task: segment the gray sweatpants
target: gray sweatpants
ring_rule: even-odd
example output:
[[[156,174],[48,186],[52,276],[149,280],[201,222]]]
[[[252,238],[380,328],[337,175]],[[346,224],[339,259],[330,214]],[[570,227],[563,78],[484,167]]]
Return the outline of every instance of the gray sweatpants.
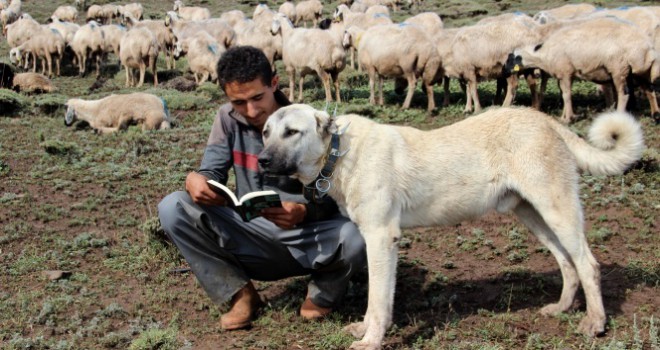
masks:
[[[323,307],[333,307],[344,294],[352,275],[366,266],[366,253],[364,241],[356,225],[339,214],[329,220],[302,224],[292,230],[283,230],[261,216],[246,223],[230,208],[219,206],[201,206],[194,203],[187,192],[179,191],[169,195],[162,200],[158,207],[160,221],[164,230],[179,249],[202,286],[213,302],[219,305],[227,301],[251,279],[267,281],[272,281],[294,276],[311,275],[311,281],[308,287],[308,294],[316,305]]]

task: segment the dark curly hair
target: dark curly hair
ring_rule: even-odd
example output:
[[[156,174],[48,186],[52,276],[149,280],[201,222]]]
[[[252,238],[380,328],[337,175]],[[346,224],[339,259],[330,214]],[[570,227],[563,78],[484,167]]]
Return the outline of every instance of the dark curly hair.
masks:
[[[217,64],[217,71],[221,88],[225,90],[226,84],[233,82],[244,83],[260,78],[265,85],[270,87],[274,73],[271,69],[271,65],[264,53],[261,50],[251,46],[237,46],[229,49],[221,56]]]

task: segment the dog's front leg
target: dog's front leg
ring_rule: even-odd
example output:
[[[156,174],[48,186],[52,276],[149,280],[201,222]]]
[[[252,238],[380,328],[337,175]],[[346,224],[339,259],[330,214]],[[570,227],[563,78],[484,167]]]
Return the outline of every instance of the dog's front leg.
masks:
[[[365,239],[367,254],[369,281],[368,304],[364,322],[352,324],[345,329],[357,337],[364,337],[360,340],[355,342],[351,345],[350,349],[371,350],[380,349],[387,328],[391,325],[393,308],[397,260],[398,244],[401,233],[398,222],[383,226],[359,227]]]

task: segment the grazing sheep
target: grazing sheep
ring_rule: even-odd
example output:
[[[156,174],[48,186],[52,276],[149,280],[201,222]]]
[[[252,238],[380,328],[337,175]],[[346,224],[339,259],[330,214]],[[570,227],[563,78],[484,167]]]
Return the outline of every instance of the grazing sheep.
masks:
[[[246,17],[244,13],[240,10],[229,10],[231,11],[224,12],[221,14],[220,19],[221,20],[229,24],[231,27],[235,27],[236,24],[246,19]]]
[[[71,6],[59,6],[53,13],[51,18],[53,17],[57,18],[62,21],[73,22],[77,21],[76,20],[78,15],[78,11],[75,7]]]
[[[65,117],[65,126],[71,126],[77,120],[87,121],[91,127],[101,134],[109,133],[127,129],[130,124],[142,124],[142,130],[166,129],[171,127],[170,115],[164,100],[157,96],[145,93],[130,93],[132,94],[112,95],[96,100],[69,99],[66,104],[67,110]]]
[[[168,28],[163,20],[145,20],[139,21],[131,16],[130,14],[124,14],[122,23],[129,29],[136,27],[143,27],[148,29],[155,35],[159,45],[160,50],[164,51],[167,70],[175,68],[174,55],[174,48],[176,39],[172,31]]]
[[[295,26],[300,26],[301,22],[306,28],[307,24],[307,21],[312,21],[315,28],[319,19],[321,18],[323,9],[323,4],[318,0],[305,0],[301,1],[295,5]]]
[[[389,8],[383,5],[375,5],[368,7],[364,13],[369,16],[378,15],[390,16]]]
[[[461,79],[460,74],[454,70],[452,66],[446,63],[451,54],[451,44],[453,41],[460,28],[446,28],[436,33],[432,38],[436,46],[442,65],[444,74],[443,81],[443,90],[444,94],[443,99],[443,106],[449,106],[450,102],[449,95],[450,97],[450,79]],[[466,84],[462,83],[464,93]]]
[[[104,52],[106,53],[111,52],[119,58],[120,48],[120,44],[121,40],[127,31],[126,27],[122,25],[112,24],[100,26],[101,28],[104,40]]]
[[[299,87],[299,96],[298,101],[302,101],[304,76],[314,72],[320,77],[323,83],[327,101],[332,101],[330,78],[334,81],[337,102],[341,102],[338,76],[345,66],[345,50],[340,46],[335,37],[328,32],[317,28],[294,28],[293,24],[283,15],[279,15],[272,21],[271,34],[282,34],[282,59],[288,75],[290,88],[289,93],[289,99],[294,102],[296,72],[300,74]]]
[[[205,20],[211,18],[210,12],[207,8],[201,7],[193,7],[183,6],[182,1],[178,0],[174,4],[173,11],[177,13],[179,17],[184,20],[194,21],[198,21]]]
[[[2,10],[0,10],[0,21],[2,25],[3,34],[5,34],[7,25],[8,25],[16,21],[19,17],[21,13],[16,11],[10,7]]]
[[[108,4],[106,5],[91,5],[87,10],[86,17],[86,21],[88,22],[93,20],[101,24],[111,24],[117,16],[120,8],[116,5],[112,5]]]
[[[8,45],[13,48],[17,47],[32,37],[35,33],[39,32],[40,24],[29,16],[22,16],[14,22],[8,25],[3,33],[6,37]]]
[[[650,89],[649,84],[654,83],[660,76],[660,60],[649,37],[639,27],[615,18],[599,18],[583,21],[577,21],[550,34],[541,45],[525,47],[514,51],[515,60],[523,67],[538,67],[557,79],[561,90],[564,106],[561,118],[566,122],[570,122],[574,116],[571,98],[571,87],[574,77],[601,83],[610,82],[614,85],[618,95],[617,111],[625,111],[629,95],[626,86],[627,77],[631,74],[642,78],[642,87],[648,93]],[[658,111],[657,103],[651,102],[652,114]]]
[[[155,35],[146,28],[139,27],[130,29],[121,39],[119,56],[121,63],[126,70],[126,87],[136,86],[140,88],[143,84],[147,66],[151,69],[153,76],[154,86],[158,85],[156,62],[159,52],[159,46]],[[136,82],[134,69],[139,69],[139,82]]]
[[[47,64],[49,77],[53,77],[52,64],[54,58],[56,66],[56,75],[60,76],[60,62],[63,56],[65,46],[65,42],[63,36],[57,30],[46,27],[40,27],[40,30],[24,43],[10,51],[10,60],[12,56],[17,60],[20,65],[25,52],[29,52],[32,56],[33,60],[33,72],[36,72],[36,67],[37,59],[42,59],[42,73],[45,73]]]
[[[290,21],[295,22],[297,19],[296,9],[296,5],[290,1],[285,1],[279,8],[278,12],[284,14]]]
[[[170,10],[165,17],[165,25],[169,27],[177,40],[184,40],[186,37],[191,36],[200,31],[204,31],[214,37],[218,43],[228,48],[235,44],[236,36],[235,30],[227,23],[217,18],[215,18],[199,21],[189,21],[180,19],[176,13]]]
[[[234,26],[236,33],[236,45],[245,46],[252,46],[262,50],[271,64],[273,71],[275,68],[275,61],[281,58],[282,54],[282,38],[280,33],[272,35],[269,28],[261,25],[254,21],[246,18],[244,21],[238,23]]]
[[[258,4],[253,12],[252,19],[257,24],[265,26],[266,28],[270,28],[271,24],[277,13],[269,8],[266,4]]]
[[[539,25],[528,16],[524,14],[504,14],[470,26],[462,27],[456,35],[452,43],[450,54],[442,64],[458,74],[459,78],[467,81],[466,103],[465,112],[472,112],[474,103],[474,112],[481,111],[481,106],[477,91],[477,84],[480,79],[507,78],[507,90],[503,105],[508,106],[512,104],[518,81],[517,73],[506,76],[503,69],[511,52],[517,48],[540,43],[547,34],[563,24],[557,23]],[[534,104],[539,105],[535,100]]]
[[[433,92],[433,85],[438,77],[442,77],[440,58],[434,43],[426,33],[418,26],[403,23],[372,27],[363,34],[358,46],[358,59],[360,64],[369,74],[370,104],[376,104],[375,91],[376,80],[378,79],[379,97],[378,104],[383,105],[383,77],[402,77],[407,80],[408,88],[407,95],[402,108],[409,108],[417,82],[421,78],[426,91],[428,100],[427,111],[432,111],[435,107]]]
[[[541,24],[545,24],[549,22],[561,20],[571,20],[594,12],[597,9],[594,5],[586,3],[580,3],[578,4],[568,4],[555,8],[538,12],[533,17],[534,20]]]
[[[78,24],[70,22],[65,22],[60,20],[59,18],[55,17],[56,18],[51,18],[51,22],[48,26],[55,29],[59,31],[64,38],[66,44],[69,45],[72,41],[75,34],[80,27]]]
[[[45,92],[47,93],[57,91],[57,88],[52,84],[51,80],[42,74],[29,72],[27,73],[21,73],[15,74],[12,83],[12,87],[15,91],[20,92],[28,93],[37,92]]]
[[[193,74],[197,84],[201,84],[207,81],[210,76],[212,81],[217,82],[218,75],[217,72],[217,63],[220,57],[226,50],[224,46],[219,44],[212,36],[205,32],[200,32],[185,40],[177,42],[177,46],[175,52],[175,59],[185,55],[188,59],[188,65]]]
[[[124,17],[124,16],[129,15],[133,18],[138,20],[142,20],[144,11],[142,4],[138,3],[131,3],[122,6],[118,6],[119,16]]]
[[[354,27],[364,30],[377,25],[388,25],[393,23],[389,16],[378,14],[370,16],[360,12],[356,12],[350,9],[345,5],[341,4],[336,9],[333,15],[334,21],[344,25],[345,30],[349,30]],[[359,37],[353,35],[351,45],[345,46],[350,52],[350,66],[355,69],[356,68],[355,59],[355,55],[359,40]]]
[[[69,45],[75,54],[79,67],[79,73],[82,77],[86,71],[87,59],[90,58],[94,59],[96,66],[96,76],[100,76],[100,65],[105,47],[105,42],[101,28],[96,21],[90,21],[85,25],[81,26],[79,30],[75,33],[71,42]]]
[[[442,31],[443,27],[443,23],[440,17],[437,13],[433,12],[423,12],[414,16],[407,18],[403,23],[413,24],[422,27],[427,34],[433,36]]]

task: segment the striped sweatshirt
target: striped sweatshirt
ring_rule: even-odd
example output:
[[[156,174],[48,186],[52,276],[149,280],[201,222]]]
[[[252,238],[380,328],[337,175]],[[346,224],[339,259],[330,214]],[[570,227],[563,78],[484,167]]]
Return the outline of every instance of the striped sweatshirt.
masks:
[[[263,141],[260,131],[248,123],[245,118],[233,109],[229,102],[220,107],[218,113],[216,114],[198,173],[224,184],[227,183],[229,170],[233,167],[236,180],[236,194],[238,198],[248,193],[267,189],[271,189],[279,193],[282,200],[306,204],[307,211],[305,222],[327,219],[337,214],[338,210],[336,203],[328,196],[322,203],[312,203],[306,200],[303,195],[303,186],[298,180],[285,176],[266,176],[258,167],[258,155],[263,149]],[[278,103],[282,106],[291,104],[281,91],[277,90],[274,95]]]

